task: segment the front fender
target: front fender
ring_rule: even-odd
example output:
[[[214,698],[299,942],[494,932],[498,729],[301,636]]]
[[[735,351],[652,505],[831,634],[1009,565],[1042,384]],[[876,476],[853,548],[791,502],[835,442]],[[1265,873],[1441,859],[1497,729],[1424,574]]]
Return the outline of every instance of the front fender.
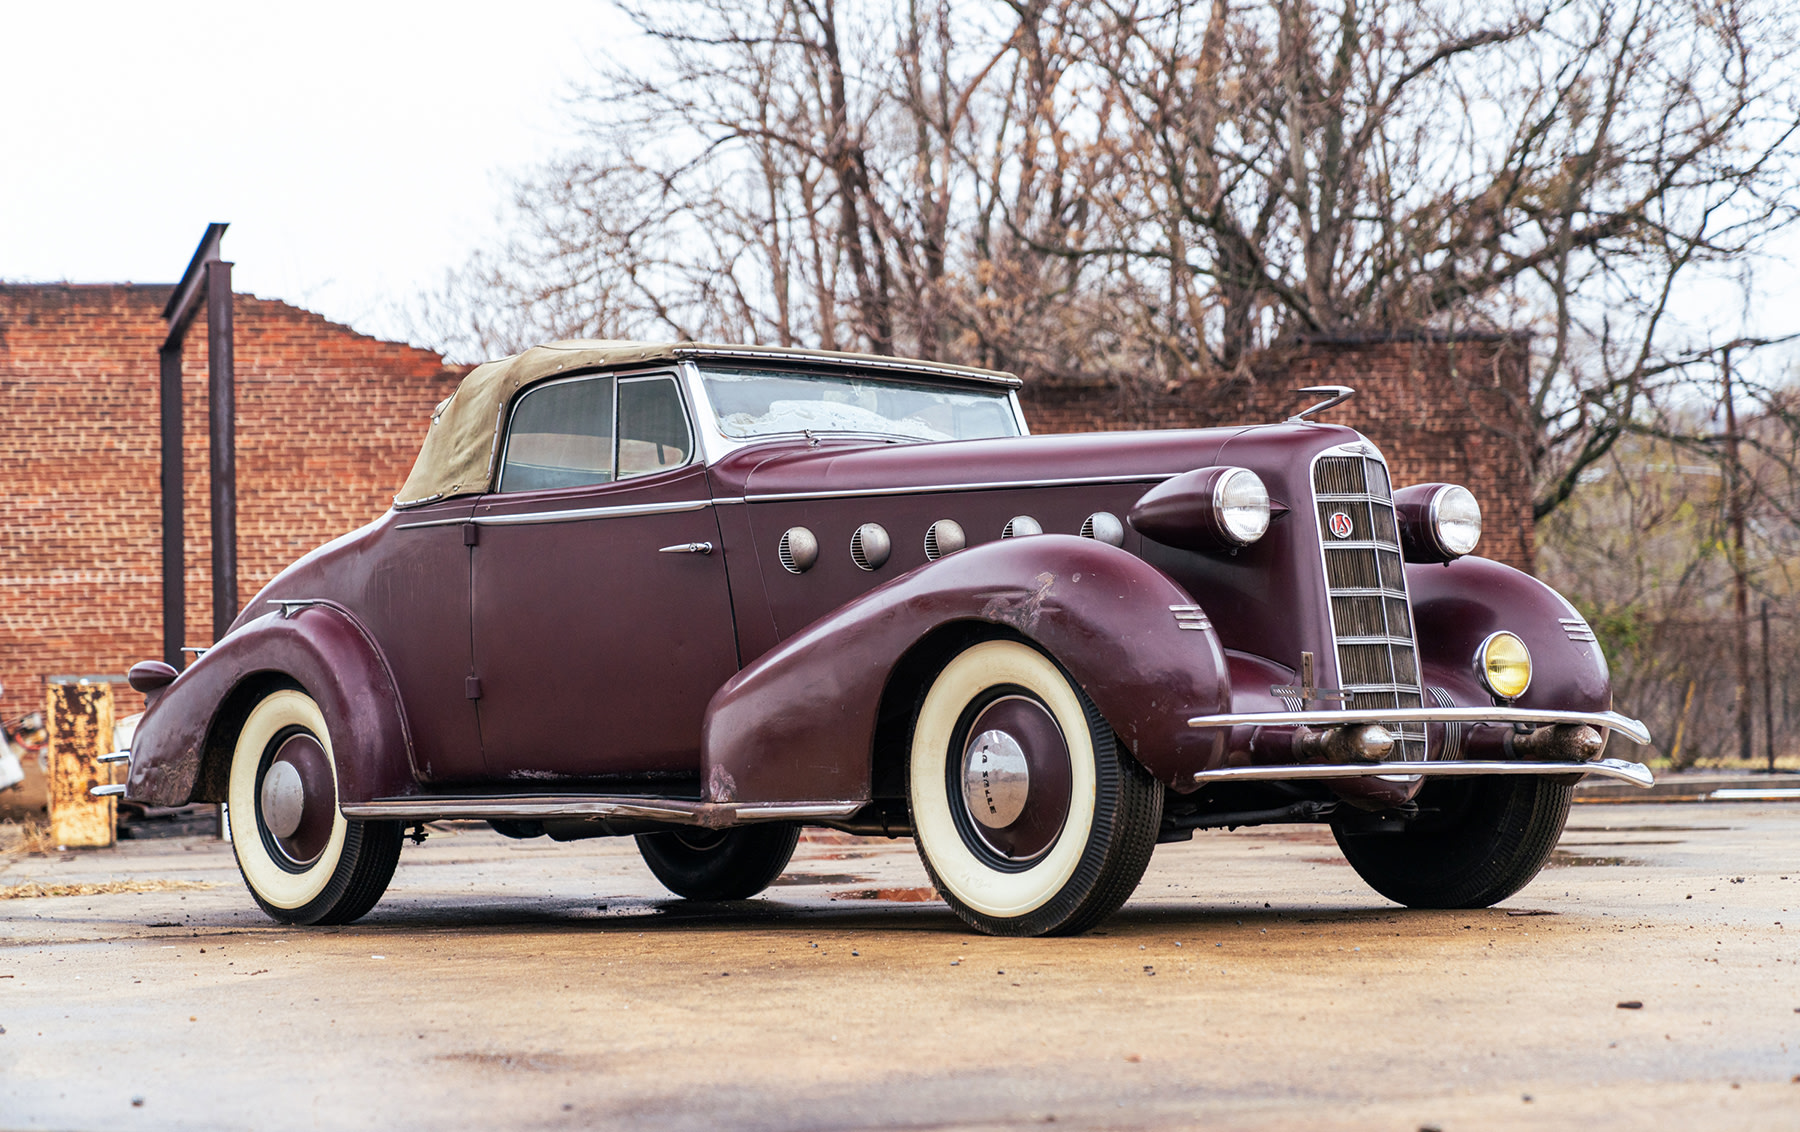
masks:
[[[1556,591],[1524,572],[1491,560],[1469,557],[1443,565],[1407,565],[1406,576],[1413,607],[1424,683],[1445,688],[1460,706],[1486,706],[1492,703],[1475,670],[1475,654],[1481,642],[1494,631],[1509,630],[1523,639],[1532,657],[1532,682],[1516,706],[1557,710],[1604,711],[1612,709],[1610,674],[1603,652],[1580,613]]]
[[[1223,652],[1210,626],[1181,629],[1170,606],[1193,606],[1193,597],[1156,568],[1110,545],[1071,536],[1042,535],[979,545],[922,566],[819,619],[747,667],[714,694],[705,716],[702,749],[705,797],[712,802],[857,801],[870,799],[879,708],[898,661],[934,632],[959,623],[1009,630],[1037,643],[1066,669],[1095,703],[1124,743],[1158,780],[1191,789],[1193,773],[1223,760],[1224,734],[1188,728],[1184,721],[1194,710],[1221,711],[1231,697]]]
[[[291,616],[276,611],[241,625],[190,665],[147,709],[134,736],[125,798],[142,804],[172,806],[197,801],[223,801],[233,747],[244,716],[265,689],[283,680],[299,684],[318,704],[326,720],[337,765],[340,803],[410,792],[414,785],[411,742],[394,682],[374,642],[347,611],[326,602],[291,608]]]

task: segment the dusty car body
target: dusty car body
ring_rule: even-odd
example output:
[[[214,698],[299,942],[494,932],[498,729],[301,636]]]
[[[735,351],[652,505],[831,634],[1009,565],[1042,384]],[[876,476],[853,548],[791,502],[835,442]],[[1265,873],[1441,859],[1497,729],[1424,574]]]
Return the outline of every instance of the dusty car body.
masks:
[[[1532,577],[1468,553],[1480,521],[1466,492],[1439,483],[1392,490],[1383,454],[1354,430],[1311,420],[1200,430],[1029,437],[1009,375],[920,362],[756,348],[571,341],[479,367],[439,410],[410,479],[382,518],[307,555],[270,582],[223,637],[180,674],[153,661],[132,670],[150,705],[133,742],[126,798],[152,805],[226,800],[241,867],[257,902],[284,921],[337,923],[363,914],[388,883],[406,825],[442,818],[484,818],[510,837],[636,835],[651,869],[679,895],[707,899],[748,897],[780,874],[802,825],[915,838],[936,886],[961,917],[983,931],[1029,935],[1085,930],[1124,902],[1157,844],[1199,829],[1283,821],[1330,822],[1353,865],[1383,894],[1412,905],[1477,905],[1501,900],[1533,877],[1557,840],[1575,779],[1592,772],[1648,783],[1641,766],[1600,757],[1610,732],[1647,742],[1642,725],[1613,713],[1606,661],[1578,611]]]

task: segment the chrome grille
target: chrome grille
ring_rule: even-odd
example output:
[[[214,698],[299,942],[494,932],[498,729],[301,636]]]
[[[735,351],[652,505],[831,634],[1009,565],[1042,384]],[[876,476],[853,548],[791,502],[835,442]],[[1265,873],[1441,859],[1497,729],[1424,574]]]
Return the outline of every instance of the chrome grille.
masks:
[[[1385,466],[1372,456],[1322,456],[1314,466],[1314,489],[1342,688],[1355,708],[1420,707],[1423,698],[1390,484]],[[1424,724],[1385,724],[1397,740],[1396,760],[1422,761],[1427,755]],[[1347,518],[1349,530],[1341,537],[1333,531],[1332,519],[1340,514],[1339,530]]]

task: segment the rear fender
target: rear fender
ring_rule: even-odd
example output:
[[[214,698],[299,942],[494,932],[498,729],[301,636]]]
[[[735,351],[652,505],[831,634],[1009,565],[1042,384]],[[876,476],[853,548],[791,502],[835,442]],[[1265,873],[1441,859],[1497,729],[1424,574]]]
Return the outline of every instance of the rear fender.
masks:
[[[913,570],[807,626],[740,672],[711,698],[704,724],[702,758],[705,798],[711,802],[857,801],[871,798],[874,747],[886,731],[909,725],[912,700],[960,640],[1008,633],[1034,642],[1064,667],[1098,707],[1125,745],[1160,781],[1191,789],[1193,773],[1223,760],[1224,734],[1185,726],[1189,715],[1223,710],[1230,696],[1223,653],[1210,625],[1181,629],[1170,606],[1193,606],[1193,598],[1153,566],[1111,545],[1071,536],[1042,535],[978,545]]]
[[[346,609],[321,601],[268,614],[240,626],[194,662],[148,708],[133,739],[126,799],[146,804],[169,806],[225,799],[231,757],[241,723],[255,703],[272,688],[298,685],[318,703],[328,727],[337,769],[340,802],[353,802],[408,792],[415,786],[411,743],[392,677],[372,640]]]

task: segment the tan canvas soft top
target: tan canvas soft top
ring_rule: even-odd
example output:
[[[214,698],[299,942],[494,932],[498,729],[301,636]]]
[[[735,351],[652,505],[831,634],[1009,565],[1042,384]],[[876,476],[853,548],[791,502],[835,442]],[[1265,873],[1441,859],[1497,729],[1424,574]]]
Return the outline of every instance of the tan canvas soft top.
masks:
[[[453,496],[489,492],[495,471],[506,412],[519,391],[539,381],[567,373],[648,363],[706,357],[773,362],[836,362],[903,375],[936,376],[1018,387],[1018,379],[995,371],[878,356],[782,348],[604,340],[568,340],[538,346],[511,357],[486,363],[469,372],[454,394],[436,407],[420,455],[394,503],[399,509]]]

